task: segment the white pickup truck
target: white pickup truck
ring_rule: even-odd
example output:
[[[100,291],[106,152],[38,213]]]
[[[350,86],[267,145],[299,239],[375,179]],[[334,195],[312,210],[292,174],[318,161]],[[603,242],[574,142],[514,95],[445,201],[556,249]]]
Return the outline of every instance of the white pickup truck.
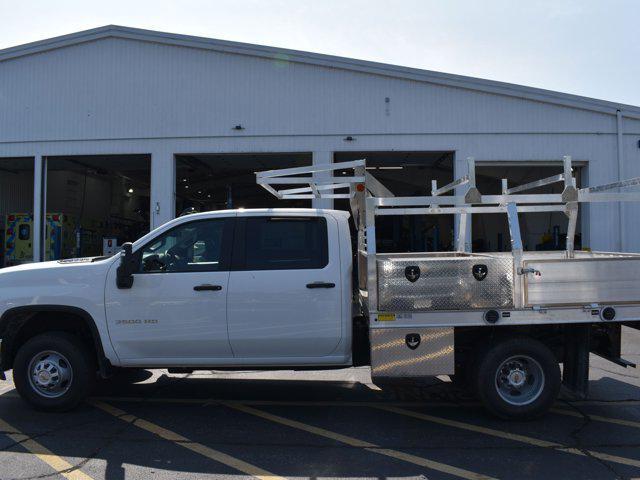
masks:
[[[467,382],[489,410],[505,418],[525,418],[541,414],[554,403],[562,382],[559,363],[564,363],[564,383],[575,392],[585,396],[590,351],[622,365],[630,365],[620,358],[621,324],[636,325],[640,317],[640,255],[574,252],[569,241],[566,252],[522,252],[516,215],[545,208],[567,213],[571,232],[579,201],[596,201],[598,193],[574,189],[572,178],[558,177],[567,184],[563,194],[536,200],[507,191],[499,198],[481,197],[474,188],[471,175],[451,185],[472,184],[463,196],[441,196],[435,184],[431,196],[395,198],[364,170],[364,161],[352,162],[355,175],[316,182],[314,177],[299,177],[317,170],[301,168],[258,174],[258,182],[280,198],[349,198],[357,235],[357,251],[353,251],[349,213],[335,210],[303,209],[232,210],[194,214],[174,219],[131,244],[125,244],[123,253],[109,258],[87,258],[24,265],[0,270],[0,378],[11,368],[17,391],[35,408],[58,411],[73,408],[87,396],[96,377],[107,378],[123,368],[168,368],[171,372],[204,369],[316,369],[371,365],[374,381],[450,374]],[[459,214],[463,216],[481,209],[507,214],[511,225],[512,253],[476,254],[464,251],[464,226],[459,227],[460,247],[456,252],[376,254],[375,215]],[[299,187],[278,192],[273,186],[291,182]],[[326,193],[347,187],[348,193]]]
[[[167,368],[273,367],[348,366],[352,364],[351,245],[347,213],[330,210],[281,209],[209,212],[181,217],[162,226],[127,247],[124,257],[74,259],[24,265],[0,270],[0,336],[2,340],[2,370],[13,367],[17,392],[33,405],[47,409],[64,409],[75,406],[88,392],[96,370],[107,376],[113,367]]]

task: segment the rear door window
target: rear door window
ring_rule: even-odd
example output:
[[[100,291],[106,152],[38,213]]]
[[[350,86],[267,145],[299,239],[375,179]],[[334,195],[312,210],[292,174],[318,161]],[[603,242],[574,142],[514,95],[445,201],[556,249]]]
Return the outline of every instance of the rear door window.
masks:
[[[328,244],[326,219],[322,217],[249,217],[242,220],[244,224],[240,231],[243,232],[241,241],[244,245],[244,257],[238,262],[238,270],[264,270],[323,269],[328,263]]]

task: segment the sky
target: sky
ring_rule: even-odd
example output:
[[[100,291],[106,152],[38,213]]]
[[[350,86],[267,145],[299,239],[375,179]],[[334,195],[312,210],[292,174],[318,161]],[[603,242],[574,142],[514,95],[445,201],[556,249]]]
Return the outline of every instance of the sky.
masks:
[[[107,0],[0,0],[0,49],[108,24],[113,24],[322,53],[489,79],[553,90],[640,106],[640,0],[317,0],[313,1],[301,0]]]

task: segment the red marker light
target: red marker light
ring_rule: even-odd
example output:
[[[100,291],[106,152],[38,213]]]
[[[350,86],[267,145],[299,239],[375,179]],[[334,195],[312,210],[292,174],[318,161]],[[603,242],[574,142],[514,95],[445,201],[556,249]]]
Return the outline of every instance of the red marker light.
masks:
[[[59,215],[53,215],[52,217],[53,221],[59,221],[59,217],[60,219]]]
[[[8,218],[9,221],[13,221],[15,220],[15,216],[13,215],[9,215]]]
[[[356,185],[356,190],[359,192],[364,192],[365,190],[365,185],[360,183]]]

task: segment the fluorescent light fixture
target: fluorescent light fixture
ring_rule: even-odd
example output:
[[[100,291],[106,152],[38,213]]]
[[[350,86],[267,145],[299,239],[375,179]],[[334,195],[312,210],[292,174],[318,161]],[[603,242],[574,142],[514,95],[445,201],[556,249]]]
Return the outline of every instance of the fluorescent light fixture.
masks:
[[[377,168],[384,170],[400,170],[404,168],[401,166],[382,166]]]

